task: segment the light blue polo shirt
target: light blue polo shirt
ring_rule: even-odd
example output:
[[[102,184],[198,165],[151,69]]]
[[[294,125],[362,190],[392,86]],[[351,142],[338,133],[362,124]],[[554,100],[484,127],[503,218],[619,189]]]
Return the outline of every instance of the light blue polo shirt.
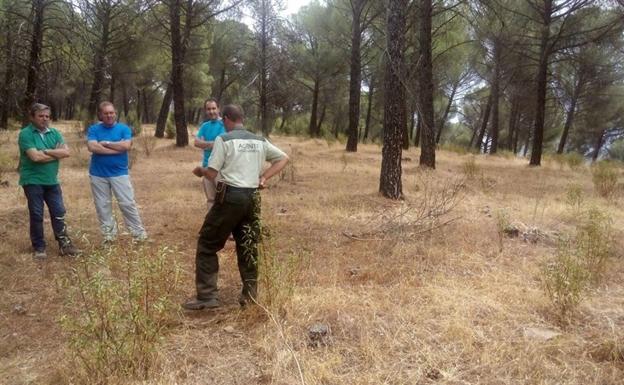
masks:
[[[221,119],[211,120],[206,121],[201,125],[197,134],[197,138],[201,139],[205,141],[214,142],[216,137],[226,132],[223,123]],[[204,152],[202,164],[203,167],[207,167],[208,163],[212,150],[207,148]]]
[[[92,153],[89,171],[90,175],[104,178],[128,175],[128,152],[124,152],[119,154],[100,154]],[[117,123],[110,127],[106,126],[101,122],[91,126],[88,131],[87,140],[100,142],[105,141],[116,142],[124,140],[131,140],[132,134],[129,127],[122,123]]]

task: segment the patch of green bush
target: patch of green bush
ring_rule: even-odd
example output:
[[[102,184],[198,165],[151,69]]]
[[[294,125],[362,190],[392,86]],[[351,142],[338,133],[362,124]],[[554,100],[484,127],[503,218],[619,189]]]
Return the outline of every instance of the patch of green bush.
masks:
[[[602,161],[592,166],[592,179],[595,189],[599,196],[606,198],[611,198],[617,190],[618,174],[618,169],[610,162],[606,161]]]
[[[178,317],[178,307],[175,302],[181,271],[175,258],[176,253],[167,247],[153,248],[134,244],[129,247],[96,249],[76,262],[73,268],[60,278],[61,287],[66,293],[66,303],[60,322],[63,329],[68,335],[68,345],[78,382],[104,383],[116,378],[148,379],[155,362],[157,348],[167,329]]]

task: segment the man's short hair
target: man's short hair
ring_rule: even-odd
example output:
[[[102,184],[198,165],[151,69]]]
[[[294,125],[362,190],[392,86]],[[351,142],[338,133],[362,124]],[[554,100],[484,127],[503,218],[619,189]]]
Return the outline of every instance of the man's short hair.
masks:
[[[204,102],[203,107],[204,105],[204,109],[205,107],[208,102],[214,102],[217,106],[218,107],[219,107],[219,103],[217,99],[213,97],[210,98],[207,98]]]
[[[46,111],[44,110],[50,111],[50,107],[44,104],[40,103],[33,103],[30,108],[29,111],[30,111],[30,115],[34,117],[36,113],[40,112],[41,111]]]
[[[99,102],[98,109],[98,113],[100,113],[101,112],[103,108],[110,106],[114,108],[114,104],[108,101],[104,101],[100,103]]]
[[[225,119],[226,116],[229,120],[236,122],[241,121],[244,119],[244,114],[242,109],[239,105],[229,104],[231,105],[226,105],[222,110],[222,115]]]

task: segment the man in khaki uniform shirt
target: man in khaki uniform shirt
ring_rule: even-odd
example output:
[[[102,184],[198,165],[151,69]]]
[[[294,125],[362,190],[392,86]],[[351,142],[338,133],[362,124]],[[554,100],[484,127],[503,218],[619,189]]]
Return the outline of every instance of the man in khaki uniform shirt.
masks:
[[[215,202],[206,217],[199,234],[196,256],[196,298],[184,304],[184,308],[190,310],[219,307],[217,282],[219,266],[217,252],[223,248],[230,233],[235,237],[238,265],[243,286],[239,301],[242,306],[257,298],[257,266],[259,230],[260,203],[258,189],[264,187],[267,180],[283,169],[288,161],[287,155],[265,139],[246,130],[243,126],[243,113],[240,107],[228,104],[222,111],[224,124],[228,132],[215,139],[211,156],[207,168],[197,167],[193,173],[213,179],[219,174],[224,184],[224,191],[222,197],[218,192]],[[265,161],[271,162],[271,166],[262,172]]]

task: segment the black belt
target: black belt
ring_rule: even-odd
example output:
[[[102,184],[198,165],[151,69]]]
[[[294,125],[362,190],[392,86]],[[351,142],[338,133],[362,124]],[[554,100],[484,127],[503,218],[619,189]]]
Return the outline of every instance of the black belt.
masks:
[[[236,187],[234,186],[226,185],[226,192],[235,192],[252,193],[256,191],[258,189],[256,188]]]

